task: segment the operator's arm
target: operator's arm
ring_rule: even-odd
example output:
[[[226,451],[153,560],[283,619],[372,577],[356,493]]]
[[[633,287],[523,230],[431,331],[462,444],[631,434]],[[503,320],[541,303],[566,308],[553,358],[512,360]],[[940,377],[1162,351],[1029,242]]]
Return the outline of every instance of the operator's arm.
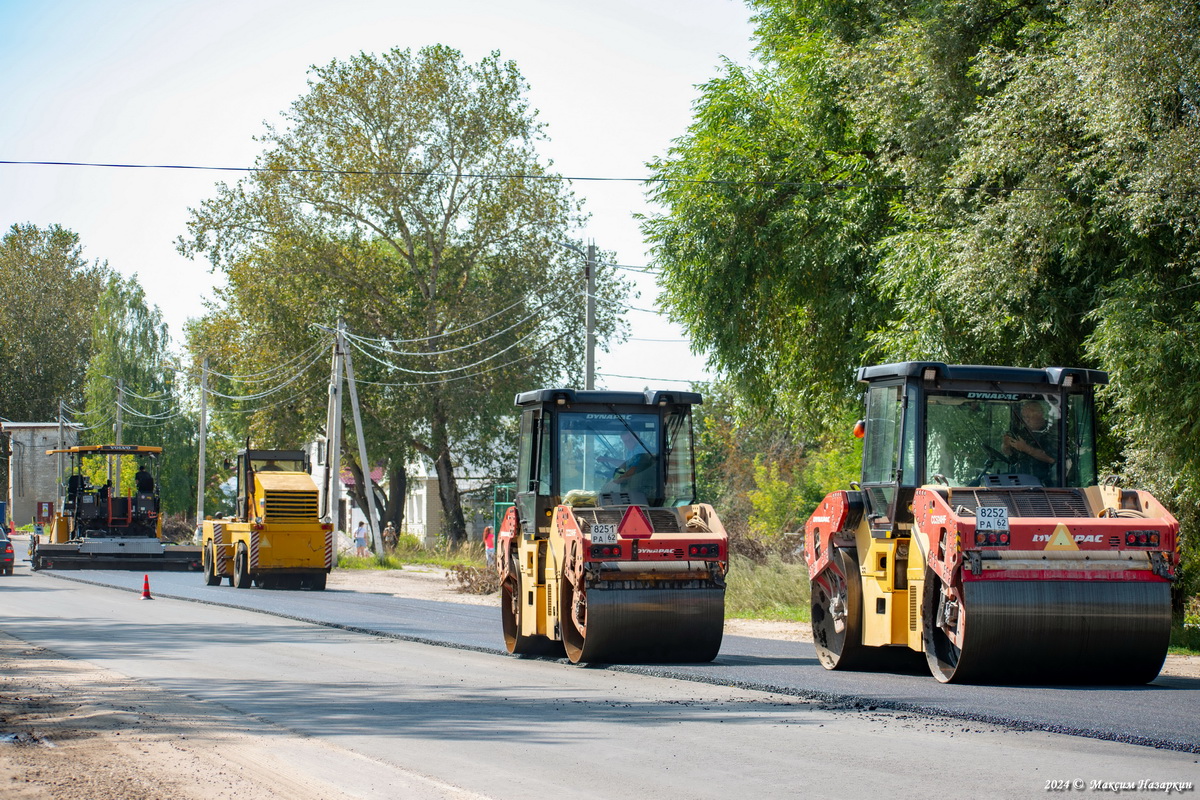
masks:
[[[1006,454],[1009,454],[1013,451],[1018,451],[1023,453],[1038,461],[1049,464],[1054,464],[1056,459],[1035,443],[1037,442],[1029,442],[1017,436],[1005,434],[1003,448]]]

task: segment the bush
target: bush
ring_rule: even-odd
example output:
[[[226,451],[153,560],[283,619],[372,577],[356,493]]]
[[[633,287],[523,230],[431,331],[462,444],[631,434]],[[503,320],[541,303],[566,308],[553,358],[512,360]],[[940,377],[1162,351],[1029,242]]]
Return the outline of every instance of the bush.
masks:
[[[174,514],[163,517],[162,536],[163,541],[181,544],[192,544],[195,534],[195,528],[186,515],[182,514]]]
[[[483,595],[497,593],[500,588],[499,574],[494,568],[486,566],[481,567],[475,566],[455,565],[447,575],[447,581],[450,587],[461,593]]]

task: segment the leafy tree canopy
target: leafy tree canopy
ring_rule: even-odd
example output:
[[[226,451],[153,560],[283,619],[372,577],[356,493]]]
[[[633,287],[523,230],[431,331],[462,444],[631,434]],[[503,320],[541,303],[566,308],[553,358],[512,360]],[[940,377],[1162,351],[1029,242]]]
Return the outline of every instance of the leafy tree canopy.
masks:
[[[1111,371],[1108,420],[1117,439],[1115,459],[1164,496],[1189,521],[1200,506],[1195,348],[1200,299],[1200,6],[1184,0],[1083,0],[1079,2],[966,0],[932,3],[755,0],[759,68],[727,64],[723,75],[703,87],[693,123],[655,170],[650,192],[667,211],[643,224],[664,273],[669,307],[721,369],[756,403],[776,408],[802,430],[821,431],[857,400],[852,369],[863,363],[922,358],[975,363],[1093,366]]]
[[[455,470],[481,470],[511,451],[511,399],[516,390],[578,376],[583,355],[581,271],[561,245],[581,219],[578,203],[535,151],[544,134],[526,98],[527,87],[515,64],[493,53],[476,64],[466,63],[459,51],[441,45],[361,56],[313,69],[308,92],[285,113],[286,126],[267,130],[257,173],[234,186],[220,186],[216,197],[194,210],[182,252],[207,256],[229,281],[216,306],[189,331],[191,351],[244,376],[307,353],[336,322],[343,317],[355,339],[351,339],[371,454],[385,459],[393,487],[403,484],[403,466],[416,453],[435,465],[451,538],[466,535]],[[322,431],[328,363],[300,359],[291,371],[304,370],[293,405],[252,415],[247,425],[257,441],[296,440]],[[597,331],[601,341],[621,331],[619,317],[602,301]],[[601,300],[617,300],[627,291],[626,283],[605,274]],[[356,446],[347,438],[347,455],[356,463]]]
[[[54,421],[58,416],[60,400],[81,405],[85,366],[91,351],[93,313],[109,272],[106,264],[85,262],[77,234],[55,225],[43,229],[31,224],[13,225],[0,240],[0,384],[3,388],[3,404],[0,415],[16,421]]]

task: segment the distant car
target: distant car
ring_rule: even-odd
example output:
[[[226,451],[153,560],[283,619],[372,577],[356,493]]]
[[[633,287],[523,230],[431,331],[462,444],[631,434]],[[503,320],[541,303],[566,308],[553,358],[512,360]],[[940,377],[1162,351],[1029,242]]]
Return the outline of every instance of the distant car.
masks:
[[[11,541],[3,530],[0,530],[0,571],[5,575],[12,575],[14,570],[14,549]]]

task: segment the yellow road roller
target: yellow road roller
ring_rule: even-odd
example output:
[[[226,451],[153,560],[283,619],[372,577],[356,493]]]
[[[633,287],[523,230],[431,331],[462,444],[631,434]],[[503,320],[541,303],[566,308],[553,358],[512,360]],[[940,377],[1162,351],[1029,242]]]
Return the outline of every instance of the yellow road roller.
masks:
[[[728,536],[711,506],[696,501],[691,407],[702,402],[698,393],[649,390],[641,393],[591,390],[544,389],[518,394],[515,404],[521,408],[516,504],[506,512],[500,531],[496,557],[502,590],[502,630],[508,652],[518,655],[565,655],[574,663],[710,662],[719,652],[723,632],[725,580],[728,567]]]
[[[1159,675],[1167,650],[1171,626],[1170,589],[1178,571],[1178,522],[1151,494],[1096,477],[1094,388],[1108,382],[1106,373],[1090,369],[947,365],[939,362],[904,362],[860,368],[857,378],[866,385],[866,417],[855,429],[864,438],[861,481],[827,496],[805,524],[805,555],[811,579],[813,636],[818,658],[829,669],[874,669],[896,663],[898,656],[923,654],[932,674],[941,682],[1036,683],[1146,683]]]

